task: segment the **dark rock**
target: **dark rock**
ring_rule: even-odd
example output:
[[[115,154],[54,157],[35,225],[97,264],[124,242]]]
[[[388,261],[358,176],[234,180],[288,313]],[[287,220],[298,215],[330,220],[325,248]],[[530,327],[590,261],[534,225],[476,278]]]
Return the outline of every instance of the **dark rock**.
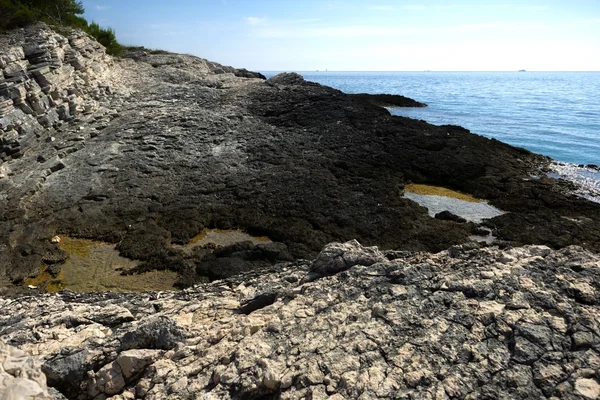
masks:
[[[167,317],[159,317],[143,323],[134,330],[127,333],[121,338],[121,350],[140,349],[156,349],[169,350],[175,347],[177,343],[182,342],[185,338],[185,331],[181,328],[171,319]]]
[[[526,323],[519,326],[517,332],[525,338],[531,342],[543,347],[544,348],[550,346],[552,342],[552,330],[545,326],[529,324]]]
[[[246,272],[266,267],[271,264],[250,261],[237,257],[222,257],[220,258],[206,259],[197,264],[195,271],[197,275],[207,277],[211,280],[224,279]]]
[[[80,350],[71,354],[63,355],[58,355],[46,361],[42,366],[42,370],[46,377],[48,385],[57,389],[62,393],[72,397],[80,393],[82,388],[80,386],[90,365],[90,359],[91,353],[87,350]]]
[[[280,85],[300,85],[308,83],[300,74],[296,73],[281,73],[268,79],[267,83],[271,84]]]
[[[256,72],[246,70],[248,69],[243,68],[241,69],[235,69],[234,74],[235,76],[240,77],[247,78],[251,78],[266,79],[266,78],[263,74]]]
[[[69,258],[69,254],[65,251],[59,248],[55,248],[57,249],[51,249],[53,250],[47,252],[42,255],[42,261],[46,264],[58,264],[62,263]]]
[[[459,223],[463,223],[467,222],[465,218],[458,216],[454,214],[449,211],[445,210],[435,215],[435,218],[442,220],[451,221]]]
[[[362,93],[360,94],[350,94],[349,96],[357,100],[371,103],[378,106],[385,107],[427,107],[427,105],[407,97],[399,95],[385,94],[370,94]]]
[[[543,351],[541,348],[522,337],[518,336],[515,340],[513,358],[513,360],[521,364],[530,365],[537,361],[543,353]]]
[[[265,259],[271,262],[292,261],[294,259],[290,253],[287,247],[284,243],[273,242],[266,244],[260,244],[255,247],[263,254]]]
[[[270,305],[274,303],[278,297],[278,293],[262,293],[244,302],[240,306],[240,312],[247,315],[257,310],[261,309]]]

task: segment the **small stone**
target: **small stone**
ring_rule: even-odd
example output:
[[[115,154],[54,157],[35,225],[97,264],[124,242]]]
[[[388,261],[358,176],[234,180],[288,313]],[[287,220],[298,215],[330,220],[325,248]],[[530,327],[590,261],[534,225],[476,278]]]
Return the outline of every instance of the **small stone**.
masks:
[[[161,352],[158,350],[141,350],[135,349],[122,352],[118,357],[116,361],[120,367],[123,375],[127,379],[142,372],[145,368],[157,359]]]
[[[495,277],[495,273],[491,271],[484,271],[480,272],[480,277],[483,279],[492,279]]]
[[[414,388],[418,386],[421,382],[424,376],[423,372],[419,371],[414,371],[408,373],[404,375],[404,379],[407,385],[410,387]]]
[[[185,392],[188,385],[189,384],[187,376],[183,376],[173,384],[170,387],[170,391],[173,393],[178,393]]]
[[[530,306],[524,294],[520,292],[517,292],[512,295],[511,301],[506,304],[506,308],[510,310],[528,309],[531,307]]]
[[[51,238],[51,243],[59,243],[61,242],[61,238],[57,235],[56,235]]]
[[[577,332],[572,335],[573,340],[573,343],[577,349],[588,348],[590,348],[595,342],[593,333],[589,332]]]
[[[586,398],[591,399],[598,399],[600,396],[600,384],[594,379],[587,379],[578,379],[575,383],[575,390],[580,394]]]
[[[323,276],[335,274],[348,269],[355,265],[369,266],[379,262],[386,261],[385,256],[381,253],[377,247],[364,247],[356,240],[343,243],[332,243],[326,246],[317,257],[311,266],[311,271]]]

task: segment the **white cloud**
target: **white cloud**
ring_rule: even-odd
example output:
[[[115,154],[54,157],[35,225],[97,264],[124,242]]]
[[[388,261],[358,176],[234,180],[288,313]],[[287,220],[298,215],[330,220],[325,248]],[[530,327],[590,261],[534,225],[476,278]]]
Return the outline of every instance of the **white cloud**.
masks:
[[[254,26],[258,26],[265,25],[267,21],[267,18],[263,17],[248,16],[250,17],[246,17],[246,21],[249,25]]]
[[[95,5],[96,10],[103,11],[107,10],[111,8],[111,6],[99,4]]]

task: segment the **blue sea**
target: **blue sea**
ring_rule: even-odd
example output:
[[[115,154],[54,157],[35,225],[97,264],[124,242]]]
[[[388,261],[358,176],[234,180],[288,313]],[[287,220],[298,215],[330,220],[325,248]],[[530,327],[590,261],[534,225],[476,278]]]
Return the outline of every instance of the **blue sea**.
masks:
[[[474,133],[493,138],[548,156],[562,163],[557,163],[557,173],[600,191],[600,173],[592,170],[577,168],[581,164],[591,164],[600,165],[600,72],[298,72],[307,80],[333,87],[347,93],[377,93],[400,94],[429,105],[425,108],[389,108],[391,114],[424,120],[435,125],[450,124],[462,126]],[[262,72],[269,78],[278,72]]]

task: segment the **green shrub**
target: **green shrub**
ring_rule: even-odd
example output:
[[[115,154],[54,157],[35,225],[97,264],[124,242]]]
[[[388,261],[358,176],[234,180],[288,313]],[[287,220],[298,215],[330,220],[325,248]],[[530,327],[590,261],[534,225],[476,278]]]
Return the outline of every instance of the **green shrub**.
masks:
[[[4,30],[27,26],[28,25],[39,20],[39,14],[36,10],[32,10],[26,5],[19,1],[9,0],[0,0],[0,29]]]
[[[114,30],[110,28],[104,28],[100,27],[96,22],[91,22],[85,30],[106,48],[107,53],[114,55],[118,55],[122,53],[123,48],[118,42]]]
[[[27,5],[30,9],[39,11],[42,20],[52,23],[57,23],[61,25],[69,25],[74,16],[84,14],[84,9],[82,1],[76,0],[17,0],[17,2]]]

